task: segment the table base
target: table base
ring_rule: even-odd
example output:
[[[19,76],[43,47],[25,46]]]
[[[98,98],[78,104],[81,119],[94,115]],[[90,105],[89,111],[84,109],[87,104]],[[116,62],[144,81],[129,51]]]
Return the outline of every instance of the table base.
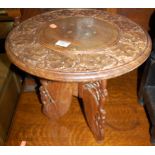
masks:
[[[83,102],[84,106],[84,110],[87,121],[88,124],[92,132],[97,140],[103,140],[104,136],[104,131],[105,117],[106,111],[105,113],[104,105],[107,94],[107,88],[106,90],[107,81],[105,80],[92,82],[84,83],[73,83],[59,82],[44,80],[40,80],[41,84],[40,90],[41,98],[43,105],[43,113],[48,117],[53,119],[57,119],[65,114],[68,110],[70,106],[72,100],[72,96],[75,96],[81,98]]]

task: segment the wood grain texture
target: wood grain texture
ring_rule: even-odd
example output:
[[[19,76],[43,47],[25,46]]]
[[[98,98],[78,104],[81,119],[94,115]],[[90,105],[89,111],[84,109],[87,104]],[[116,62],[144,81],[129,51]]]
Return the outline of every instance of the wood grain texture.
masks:
[[[92,132],[97,140],[103,140],[104,136],[105,112],[104,105],[108,92],[107,94],[107,92],[106,85],[107,87],[107,82],[106,80],[93,82],[85,83],[77,83],[57,82],[45,80],[40,80],[41,84],[40,89],[41,100],[43,105],[43,113],[48,117],[53,120],[60,118],[62,116],[69,110],[71,102],[72,96],[76,94],[73,92],[77,92],[77,96],[75,97],[80,97],[83,101],[86,119]]]
[[[135,94],[133,89],[127,83],[128,90],[131,90],[130,92],[126,92],[126,88],[122,84],[123,80],[126,83],[131,80],[130,78],[126,81],[124,76],[119,78],[122,79],[118,82],[119,86],[114,82],[116,80],[110,80],[113,84],[109,86],[110,90],[115,94],[109,96],[109,100],[111,104],[105,104],[105,108],[108,112],[105,131],[106,133],[106,137],[104,143],[98,144],[96,143],[87,126],[84,122],[85,122],[77,101],[74,97],[72,103],[71,108],[65,116],[58,121],[49,122],[41,119],[41,122],[41,124],[37,125],[33,125],[37,122],[40,122],[37,118],[38,116],[31,115],[29,110],[24,109],[26,112],[32,116],[27,118],[35,117],[33,118],[34,124],[27,122],[28,124],[24,121],[20,121],[16,124],[17,126],[11,128],[14,129],[9,138],[7,145],[19,145],[18,142],[22,139],[27,139],[29,145],[150,145],[149,140],[148,128],[148,124],[143,108],[135,105],[137,99],[130,94],[132,90]],[[39,102],[34,94],[25,93],[21,98],[22,102],[25,103],[26,98],[34,100],[37,104]],[[34,12],[38,15],[38,11],[34,11],[31,9],[29,16],[33,15]],[[148,25],[149,23],[143,22],[144,25]],[[29,107],[34,108],[34,105],[29,105]],[[150,10],[148,10],[148,14],[152,14]],[[136,22],[142,19],[138,17]],[[26,130],[23,133],[22,128]],[[130,15],[131,10],[127,15]],[[70,117],[69,116],[74,114],[74,116]],[[145,12],[146,10],[140,9]],[[21,130],[16,129],[19,127]],[[148,21],[149,16],[147,16]],[[20,122],[22,124],[17,124]],[[24,124],[26,128],[28,129],[24,128]],[[19,118],[16,120],[20,120]],[[116,88],[116,90],[113,89]]]
[[[125,16],[134,21],[140,25],[146,30],[150,30],[149,23],[150,18],[154,11],[154,8],[103,8],[98,10],[107,11],[110,13],[119,14]],[[22,17],[21,15],[23,21],[24,20],[25,20],[33,16],[49,11],[55,10],[57,9],[45,9],[29,8],[24,8],[19,10],[21,10]]]
[[[125,8],[119,8],[118,10],[117,8],[117,13],[127,17],[140,25],[146,30],[148,30],[146,31],[150,30],[150,18],[153,13],[155,9],[153,8],[131,8],[133,9]]]
[[[72,98],[73,93],[73,89],[72,83],[55,82],[53,81],[44,80],[40,80],[42,85],[40,88],[41,99],[43,104],[43,113],[48,116],[48,117],[53,119],[57,119],[65,114],[68,110],[70,106]]]
[[[138,25],[125,17],[117,15],[113,15],[103,11],[94,9],[63,9],[49,12],[36,16],[25,21],[15,28],[9,35],[6,42],[6,49],[8,55],[14,64],[27,72],[40,77],[52,80],[73,82],[78,82],[107,79],[115,77],[126,73],[134,69],[144,62],[150,53],[151,47],[151,42],[149,37],[145,31]],[[54,45],[57,40],[54,39],[67,39],[65,41],[78,42],[78,44],[73,44],[65,48]],[[58,24],[56,31],[48,27],[49,25],[54,23]],[[72,32],[71,34],[67,34],[67,32]]]
[[[125,146],[130,145],[150,145],[149,123],[142,105],[141,107],[137,101],[136,86],[137,86],[136,79],[137,71],[133,71],[123,76],[113,79],[109,80],[108,87],[109,92],[108,101],[104,106],[107,113],[105,125],[105,138],[103,142],[97,143],[90,130],[86,122],[78,101],[77,98],[73,97],[71,106],[69,110],[63,117],[56,121],[51,121],[40,112],[41,105],[35,92],[29,93],[23,93],[21,96],[10,132],[10,134],[6,145],[19,145],[22,140],[26,140],[28,146],[37,145],[102,145],[121,145]]]
[[[88,124],[97,141],[103,140],[104,139],[105,127],[105,122],[106,112],[104,106],[105,101],[108,93],[107,92],[106,85],[106,81],[95,81],[97,82],[92,82],[84,84],[81,86],[82,96],[83,103],[84,105],[85,115],[87,119]]]

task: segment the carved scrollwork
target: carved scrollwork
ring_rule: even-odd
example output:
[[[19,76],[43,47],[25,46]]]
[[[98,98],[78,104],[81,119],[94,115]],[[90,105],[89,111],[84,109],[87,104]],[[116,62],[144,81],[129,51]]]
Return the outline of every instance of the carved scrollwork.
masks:
[[[41,84],[40,91],[41,98],[43,105],[43,113],[49,117],[49,118],[56,119],[64,115],[68,110],[70,106],[72,97],[72,86],[71,84],[51,81],[45,80],[40,80],[42,85]]]
[[[41,100],[43,104],[43,111],[45,115],[46,115],[50,118],[56,118],[60,116],[58,116],[59,114],[57,112],[57,107],[55,99],[53,98],[51,93],[49,92],[50,90],[48,88],[48,81],[44,81],[42,82],[43,84],[44,85],[40,86],[40,90],[39,88],[40,92]],[[51,109],[53,109],[52,112],[54,113],[51,113]]]
[[[108,97],[108,93],[106,88],[104,88],[101,82],[102,81],[97,81],[90,83],[86,83],[85,86],[88,90],[89,88],[89,92],[90,90],[94,96],[98,102],[98,103],[102,102],[103,98],[104,100],[107,95]]]
[[[107,96],[108,95],[105,83],[103,82],[105,81],[97,81],[95,82],[87,83],[84,85],[83,92],[83,97],[85,108],[87,119],[88,123],[97,139],[99,140],[103,138],[104,136],[104,132],[105,120],[106,112],[104,108],[104,103]],[[87,99],[88,97],[90,98],[89,100]]]
[[[41,99],[43,104],[46,105],[51,104],[55,104],[55,102],[51,95],[50,96],[49,92],[45,86],[41,86],[40,89]]]
[[[148,51],[148,44],[149,40],[146,34],[142,29],[142,28],[130,20],[124,17],[117,15],[113,16],[104,11],[92,9],[70,9],[66,10],[62,9],[45,13],[31,18],[22,23],[13,30],[8,36],[6,44],[7,52],[14,57],[23,64],[31,66],[31,70],[33,68],[46,70],[53,71],[57,71],[62,73],[66,73],[70,72],[75,73],[98,71],[103,71],[107,69],[113,69],[124,65],[136,60],[140,57],[148,54],[143,54]],[[97,20],[103,21],[109,23],[113,26],[118,29],[117,40],[111,45],[101,49],[97,47],[92,50],[95,50],[91,53],[86,51],[82,51],[81,57],[73,52],[69,55],[63,55],[61,51],[55,51],[49,48],[42,46],[39,39],[39,32],[46,23],[50,23],[54,20],[63,19],[70,17],[91,17]],[[26,70],[29,71],[29,68]],[[110,32],[114,30],[112,29]],[[85,59],[85,61],[82,60]]]

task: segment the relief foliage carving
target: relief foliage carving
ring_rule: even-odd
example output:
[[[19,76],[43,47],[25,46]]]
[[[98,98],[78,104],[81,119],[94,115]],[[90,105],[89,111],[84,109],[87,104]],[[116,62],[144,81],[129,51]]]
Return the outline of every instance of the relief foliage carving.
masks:
[[[24,64],[29,65],[34,68],[43,69],[54,71],[66,72],[80,72],[101,71],[107,69],[111,69],[128,63],[132,61],[141,56],[146,49],[147,48],[148,40],[145,33],[138,25],[124,17],[117,15],[113,16],[101,10],[89,9],[77,10],[79,9],[69,10],[59,10],[45,13],[31,18],[25,21],[15,28],[9,35],[7,39],[6,47],[9,53],[15,57]],[[69,56],[65,55],[58,51],[54,51],[41,45],[39,39],[39,32],[44,25],[51,22],[55,19],[61,19],[69,17],[73,17],[74,16],[83,17],[87,16],[91,16],[93,18],[107,22],[112,24],[117,27],[119,32],[118,39],[113,46],[104,48],[105,49],[99,49],[94,52],[90,53],[83,51],[79,54],[74,53]]]

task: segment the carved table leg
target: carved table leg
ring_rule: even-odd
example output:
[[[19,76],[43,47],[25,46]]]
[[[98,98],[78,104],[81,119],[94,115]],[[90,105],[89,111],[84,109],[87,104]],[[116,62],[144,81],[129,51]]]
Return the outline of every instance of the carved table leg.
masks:
[[[56,82],[45,80],[41,80],[42,87],[41,85],[40,90],[41,98],[43,105],[43,113],[50,118],[56,119],[60,117],[65,114],[68,110],[70,106],[72,98],[72,84],[70,83]]]
[[[105,117],[106,111],[105,113],[104,106],[105,98],[108,94],[107,93],[106,84],[106,80],[102,80],[104,81],[99,81],[82,84],[79,85],[79,94],[81,98],[82,96],[83,101],[85,113],[88,124],[90,128],[97,140],[102,140],[104,137],[104,129]]]

